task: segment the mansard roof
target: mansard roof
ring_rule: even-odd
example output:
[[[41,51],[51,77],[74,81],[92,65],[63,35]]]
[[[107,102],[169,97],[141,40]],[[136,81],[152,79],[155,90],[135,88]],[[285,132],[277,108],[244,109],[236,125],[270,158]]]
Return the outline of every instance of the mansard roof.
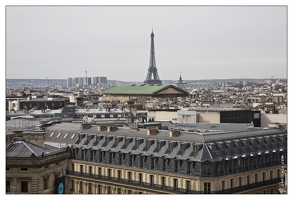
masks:
[[[281,151],[287,148],[287,132],[276,128],[265,129],[261,128],[248,128],[234,131],[198,129],[191,132],[184,130],[177,131],[175,135],[171,137],[170,134],[173,130],[168,131],[162,130],[156,130],[152,133],[145,129],[133,130],[123,127],[118,127],[111,131],[106,129],[98,131],[98,127],[92,127],[81,132],[78,139],[74,142],[73,147],[78,148],[115,152],[127,153],[135,155],[141,155],[157,157],[174,158],[176,159],[200,161],[200,162],[222,160],[237,158],[241,156],[256,155],[264,154],[268,152]]]

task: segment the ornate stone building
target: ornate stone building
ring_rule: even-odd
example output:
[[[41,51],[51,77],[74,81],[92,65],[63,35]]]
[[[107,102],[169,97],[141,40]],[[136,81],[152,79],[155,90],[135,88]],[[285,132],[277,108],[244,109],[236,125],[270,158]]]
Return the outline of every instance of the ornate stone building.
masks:
[[[65,172],[67,160],[69,153],[66,148],[58,148],[43,144],[42,146],[27,141],[21,136],[21,132],[18,130],[17,137],[15,136],[13,141],[6,147],[6,194],[49,194],[56,193],[56,188],[57,179],[65,176]],[[29,135],[36,141],[40,135],[40,130],[33,137],[33,130]],[[42,134],[45,134],[44,130]]]
[[[78,138],[71,147],[69,160],[66,173],[67,177],[68,193],[77,194],[153,194],[188,193],[194,194],[211,193],[278,193],[281,169],[281,156],[287,164],[287,131],[274,128],[267,129],[246,127],[242,125],[233,126],[233,124],[213,124],[205,125],[198,124],[194,125],[176,125],[165,131],[150,127],[143,129],[108,126],[93,126],[81,132]]]

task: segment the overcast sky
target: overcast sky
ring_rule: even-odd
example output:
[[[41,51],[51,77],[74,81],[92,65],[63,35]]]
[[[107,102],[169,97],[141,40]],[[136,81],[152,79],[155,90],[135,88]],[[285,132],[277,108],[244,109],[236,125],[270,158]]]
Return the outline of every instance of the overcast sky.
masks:
[[[87,70],[87,77],[104,76],[111,80],[132,81],[144,81],[149,67],[151,33],[153,28],[155,39],[155,54],[158,73],[161,80],[178,80],[181,72],[183,80],[204,79],[249,78],[287,78],[287,6],[282,6],[6,6],[6,78],[45,79],[66,79],[70,77],[84,77]]]

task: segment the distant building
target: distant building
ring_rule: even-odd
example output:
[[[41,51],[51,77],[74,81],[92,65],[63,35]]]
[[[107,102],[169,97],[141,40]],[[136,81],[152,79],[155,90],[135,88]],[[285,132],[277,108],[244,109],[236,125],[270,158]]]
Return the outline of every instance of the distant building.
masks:
[[[84,77],[79,77],[78,80],[78,86],[79,88],[83,88],[84,84],[85,85],[84,81]]]
[[[103,85],[107,85],[107,77],[80,77],[76,78],[68,78],[68,81],[67,86],[70,87],[77,87],[82,88],[87,85],[87,86],[94,85],[92,86]],[[70,79],[72,83],[70,85]]]
[[[183,81],[181,75],[180,76],[180,77],[178,81],[173,84],[180,88],[186,88],[187,83]]]
[[[67,87],[72,87],[73,85],[73,79],[72,78],[68,78],[67,81]]]
[[[107,77],[98,77],[98,84],[101,85],[107,85]]]

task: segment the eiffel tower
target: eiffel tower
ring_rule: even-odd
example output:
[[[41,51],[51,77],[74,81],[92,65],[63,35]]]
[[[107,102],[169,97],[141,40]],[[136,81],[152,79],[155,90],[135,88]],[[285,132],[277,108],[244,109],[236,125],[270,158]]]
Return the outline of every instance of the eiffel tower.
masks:
[[[155,58],[154,41],[154,34],[152,30],[151,37],[151,46],[150,57],[150,61],[148,71],[148,75],[147,73],[146,80],[143,82],[146,84],[162,84],[161,79],[160,81],[156,66]]]

